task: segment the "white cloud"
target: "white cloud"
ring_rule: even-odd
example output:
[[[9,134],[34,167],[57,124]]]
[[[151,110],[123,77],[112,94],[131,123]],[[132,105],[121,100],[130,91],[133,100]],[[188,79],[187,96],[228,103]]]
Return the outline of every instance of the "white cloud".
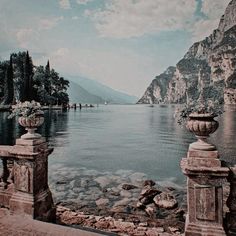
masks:
[[[213,19],[209,20],[200,20],[194,24],[192,32],[192,41],[194,42],[205,39],[208,36],[212,33],[215,28],[216,30],[218,23],[219,25],[219,19]]]
[[[208,18],[206,19],[202,19],[198,21],[194,24],[192,32],[193,34],[192,40],[194,41],[201,40],[208,36],[212,33],[212,31],[218,27],[221,16],[223,15],[226,8],[230,1],[231,0],[213,0],[215,1],[209,0],[203,0],[202,5],[201,12]]]
[[[201,11],[210,19],[219,19],[223,14],[227,6],[231,0],[217,0],[211,1],[213,0],[203,0],[202,7]]]
[[[56,26],[57,25],[59,21],[63,20],[63,16],[59,17],[55,17],[40,19],[36,22],[34,23],[39,26],[38,27],[32,28],[23,28],[15,29],[14,32],[17,41],[20,47],[23,48],[27,49],[31,47],[33,45],[37,45],[38,42],[39,44],[40,37],[40,33],[44,30],[49,30]]]
[[[59,0],[59,2],[60,8],[65,9],[71,9],[70,1],[68,0]]]
[[[69,53],[70,52],[68,48],[60,48],[58,49],[54,52],[53,52],[52,56],[54,57],[58,57],[67,56]]]
[[[74,16],[73,15],[72,20],[78,20],[80,18],[78,16]]]
[[[94,1],[92,0],[76,0],[77,4],[82,5],[86,5],[88,3]]]
[[[196,7],[196,0],[173,0],[166,2],[166,0],[150,0],[146,1],[142,0],[112,0],[105,5],[105,9],[101,9],[93,11],[86,11],[84,15],[90,16],[95,23],[96,28],[101,36],[105,37],[120,38],[138,37],[150,33],[157,33],[161,31],[167,31],[183,29],[189,26],[193,18]]]
[[[16,38],[19,43],[20,47],[25,48],[29,47],[28,46],[28,44],[32,36],[34,31],[30,28],[23,28],[16,31]]]
[[[65,18],[62,16],[60,17],[54,17],[42,19],[39,22],[39,29],[42,30],[47,30],[51,29],[57,25],[59,21],[63,20]]]

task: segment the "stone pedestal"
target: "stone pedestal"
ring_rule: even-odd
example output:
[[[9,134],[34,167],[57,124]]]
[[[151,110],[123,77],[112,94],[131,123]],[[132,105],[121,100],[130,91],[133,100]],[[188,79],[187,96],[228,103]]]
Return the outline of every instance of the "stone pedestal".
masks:
[[[234,236],[236,236],[236,166],[231,168],[230,169],[230,174],[228,180],[230,183],[230,194],[228,199],[227,200],[227,205],[229,208],[229,213],[227,213],[226,217],[226,221],[227,235]]]
[[[16,145],[9,151],[14,158],[14,179],[15,191],[12,196],[10,200],[10,210],[14,213],[22,213],[30,215],[35,219],[46,221],[54,221],[55,217],[55,208],[53,204],[52,196],[48,186],[48,156],[52,151],[52,149],[49,149],[46,142],[44,138],[38,139],[16,139]]]
[[[221,167],[221,163],[218,157],[218,152],[215,150],[209,151],[195,150],[190,148],[188,152],[187,158],[183,158],[181,162],[181,167],[183,172],[187,177],[187,198],[188,212],[186,221],[185,232],[185,236],[219,236],[226,235],[223,226],[223,194],[222,185],[228,175],[229,169],[227,168]]]

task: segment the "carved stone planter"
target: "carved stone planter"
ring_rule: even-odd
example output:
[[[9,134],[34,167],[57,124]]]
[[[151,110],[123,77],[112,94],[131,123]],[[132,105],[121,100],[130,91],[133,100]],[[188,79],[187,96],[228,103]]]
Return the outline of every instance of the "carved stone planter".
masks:
[[[36,131],[38,127],[42,125],[44,121],[43,112],[39,114],[36,117],[32,118],[22,117],[24,116],[19,117],[18,121],[21,126],[25,127],[25,128],[28,132],[20,137],[23,139],[36,139],[41,138],[41,135],[35,132],[35,129]]]
[[[212,144],[210,144],[207,140],[210,134],[214,133],[217,129],[219,125],[219,124],[215,119],[214,121],[214,116],[210,114],[203,114],[193,113],[189,115],[189,119],[187,122],[186,128],[191,132],[193,132],[198,139],[198,141],[191,144],[190,145],[190,149],[199,150],[216,150],[216,147]]]

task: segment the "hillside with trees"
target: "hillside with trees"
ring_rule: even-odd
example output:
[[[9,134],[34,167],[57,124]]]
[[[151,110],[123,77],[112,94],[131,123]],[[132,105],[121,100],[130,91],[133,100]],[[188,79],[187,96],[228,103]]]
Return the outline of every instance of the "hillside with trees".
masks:
[[[28,52],[24,52],[12,53],[9,60],[5,61],[0,61],[0,103],[3,105],[10,105],[15,103],[20,100],[21,102],[34,100],[39,102],[44,105],[56,105],[67,104],[69,101],[69,97],[67,93],[67,90],[69,86],[69,81],[60,76],[55,70],[50,68],[49,60],[46,66],[34,66],[33,62],[31,57]]]

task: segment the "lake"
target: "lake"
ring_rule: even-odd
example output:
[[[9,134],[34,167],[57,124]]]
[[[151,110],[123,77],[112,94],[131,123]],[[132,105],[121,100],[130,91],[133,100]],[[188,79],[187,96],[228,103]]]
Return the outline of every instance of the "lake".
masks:
[[[175,105],[156,105],[152,107],[145,105],[101,105],[97,107],[73,111],[73,109],[67,112],[55,111],[45,113],[45,123],[39,130],[47,139],[52,147],[54,147],[54,151],[49,158],[49,178],[55,179],[54,172],[57,168],[71,168],[80,170],[95,171],[101,173],[122,173],[126,172],[135,173],[143,173],[147,178],[151,178],[164,185],[176,185],[181,186],[185,183],[185,178],[181,171],[179,164],[181,158],[185,156],[190,143],[196,140],[194,135],[178,125],[173,116],[175,109]],[[211,141],[217,145],[222,159],[236,163],[236,147],[235,143],[236,125],[236,106],[225,106],[225,113],[218,119],[220,123],[220,128],[212,136]],[[1,135],[0,144],[13,144],[16,137],[23,133],[24,129],[18,126],[17,122],[7,119],[8,113],[0,113],[0,131]]]

